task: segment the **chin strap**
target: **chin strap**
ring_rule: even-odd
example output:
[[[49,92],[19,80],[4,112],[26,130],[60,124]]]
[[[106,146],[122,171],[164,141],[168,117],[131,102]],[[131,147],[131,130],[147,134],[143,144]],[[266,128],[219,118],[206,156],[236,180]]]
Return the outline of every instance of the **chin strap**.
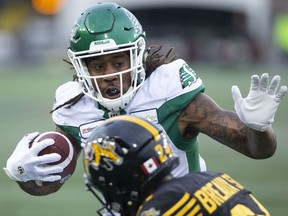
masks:
[[[86,187],[86,191],[90,191],[97,199],[102,205],[102,207],[97,210],[96,211],[99,216],[104,216],[102,215],[109,216],[115,216],[115,215],[112,210],[110,206],[105,202],[104,203],[103,198],[100,197],[94,190],[91,185],[91,183],[90,183],[86,174],[83,175],[84,179],[84,183]],[[103,211],[105,211],[105,214],[103,214]]]

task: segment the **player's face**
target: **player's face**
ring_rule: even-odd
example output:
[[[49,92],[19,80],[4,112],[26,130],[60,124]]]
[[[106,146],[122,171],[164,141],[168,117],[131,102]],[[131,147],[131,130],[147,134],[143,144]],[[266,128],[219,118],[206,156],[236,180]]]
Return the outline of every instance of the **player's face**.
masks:
[[[121,81],[121,77],[122,75],[122,82],[123,94],[126,93],[131,83],[131,77],[130,72],[124,73],[121,75],[113,75],[118,72],[126,70],[130,68],[130,61],[129,54],[125,52],[120,52],[122,53],[118,53],[100,56],[92,58],[86,60],[87,67],[90,75],[93,76],[112,75],[103,78],[97,78],[96,80],[100,91],[103,97],[110,99],[114,99],[120,97]],[[95,91],[97,91],[95,84],[95,80],[93,83]]]

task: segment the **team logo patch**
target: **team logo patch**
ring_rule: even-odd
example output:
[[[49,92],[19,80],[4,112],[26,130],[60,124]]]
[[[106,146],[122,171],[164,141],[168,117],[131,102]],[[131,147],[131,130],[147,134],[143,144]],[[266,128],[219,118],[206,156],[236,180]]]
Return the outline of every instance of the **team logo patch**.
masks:
[[[198,77],[197,75],[189,65],[185,63],[179,71],[180,81],[181,81],[182,89],[187,88],[185,87],[190,86],[194,83],[195,83]]]
[[[115,150],[116,143],[115,143],[114,139],[109,138],[107,139],[101,139],[90,142],[85,150],[85,164],[87,164],[90,162],[95,169],[99,169],[99,165],[100,166],[109,171],[113,170],[115,164],[116,165],[121,165],[123,162],[123,158],[118,155]]]

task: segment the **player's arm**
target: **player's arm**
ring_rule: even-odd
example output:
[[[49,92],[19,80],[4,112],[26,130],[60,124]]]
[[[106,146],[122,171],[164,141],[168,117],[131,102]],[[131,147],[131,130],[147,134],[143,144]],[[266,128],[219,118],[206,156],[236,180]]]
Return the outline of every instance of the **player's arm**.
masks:
[[[199,94],[188,106],[181,114],[178,120],[179,127],[182,133],[184,138],[189,138],[193,137],[200,132],[205,134],[225,145],[251,158],[260,159],[267,158],[273,155],[277,146],[275,135],[271,125],[274,119],[274,115],[280,102],[283,98],[288,88],[282,85],[278,93],[276,91],[279,85],[280,79],[274,77],[269,86],[266,79],[265,84],[266,91],[256,90],[254,77],[251,78],[251,88],[248,97],[243,99],[239,94],[238,102],[235,98],[235,92],[234,94],[235,106],[239,105],[237,113],[224,110],[220,107],[210,98],[204,94]],[[257,83],[258,87],[263,80],[262,79]],[[239,104],[239,97],[242,101],[242,104]],[[255,94],[251,96],[251,91]],[[242,119],[244,115],[245,121]]]
[[[235,112],[222,110],[211,98],[201,92],[188,106],[181,114],[178,120],[178,122],[184,138],[191,138],[200,132],[241,153],[252,158],[265,158],[273,155],[276,148],[276,140],[272,128],[264,132],[260,132],[249,128],[241,121]]]
[[[63,171],[62,167],[56,165],[52,166],[45,166],[45,164],[55,162],[59,160],[61,156],[55,153],[38,156],[39,152],[48,146],[53,144],[55,142],[50,139],[46,139],[29,148],[31,141],[37,137],[39,133],[35,132],[24,136],[17,145],[14,151],[7,161],[7,165],[4,169],[8,176],[13,180],[17,182],[21,189],[27,193],[32,195],[39,196],[47,195],[53,193],[57,191],[62,187],[63,183],[53,183],[60,180],[62,176],[55,174]],[[80,148],[74,148],[76,153],[79,154],[80,152]],[[68,137],[72,143],[76,143],[71,138],[64,133]],[[61,132],[57,129],[56,131]]]
[[[64,184],[54,184],[52,183],[50,184],[46,182],[42,182],[42,184],[41,186],[37,185],[35,181],[33,180],[26,182],[21,182],[17,181],[18,184],[21,189],[27,193],[31,195],[38,196],[44,196],[53,193],[57,192],[63,185]]]

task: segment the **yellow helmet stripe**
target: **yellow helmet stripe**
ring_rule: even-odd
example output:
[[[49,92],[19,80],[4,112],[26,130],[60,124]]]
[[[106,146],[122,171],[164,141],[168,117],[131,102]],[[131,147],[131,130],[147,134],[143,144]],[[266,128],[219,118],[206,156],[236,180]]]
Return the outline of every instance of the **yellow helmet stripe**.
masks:
[[[151,133],[153,136],[155,141],[159,141],[160,139],[160,135],[158,129],[144,120],[136,117],[125,115],[121,116],[117,116],[109,119],[107,121],[121,120],[126,121],[132,122],[141,126]]]

